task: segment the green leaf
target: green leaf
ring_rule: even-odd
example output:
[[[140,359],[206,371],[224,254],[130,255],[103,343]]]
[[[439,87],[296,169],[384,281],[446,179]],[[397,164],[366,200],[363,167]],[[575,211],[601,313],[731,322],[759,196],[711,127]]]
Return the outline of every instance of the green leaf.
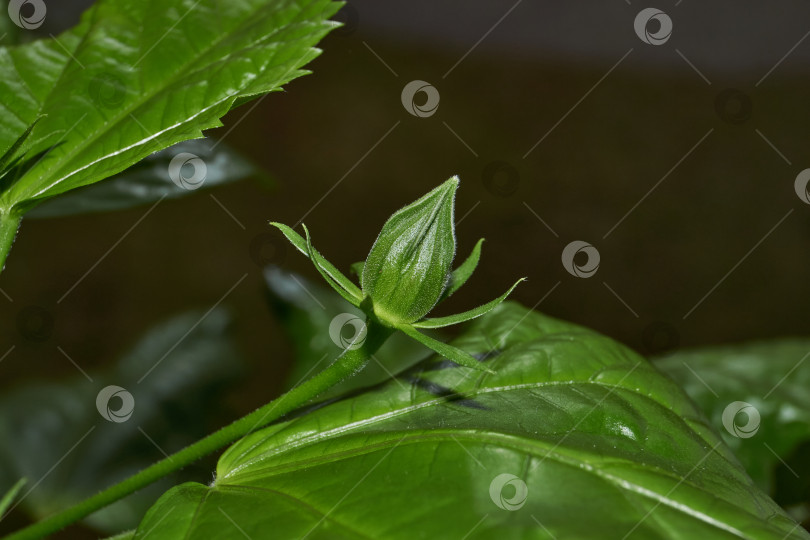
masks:
[[[326,403],[252,434],[234,445],[220,457],[215,480],[210,486],[188,482],[165,493],[145,515],[135,538],[161,539],[234,538],[245,536],[258,540],[277,538],[340,539],[375,538],[602,538],[658,540],[724,539],[795,540],[810,537],[752,482],[732,454],[677,385],[629,349],[597,333],[529,311],[513,303],[505,303],[477,321],[453,344],[475,356],[491,355],[496,375],[474,376],[435,357],[382,386]]]
[[[411,323],[424,317],[438,302],[447,284],[455,251],[454,198],[459,182],[458,177],[453,177],[416,201],[394,213],[385,223],[366,260],[362,277],[362,292],[372,299],[374,312],[381,320],[394,324]]]
[[[167,172],[172,159],[179,153],[189,153],[197,156],[205,162],[207,173],[201,188],[207,189],[257,174],[257,170],[251,162],[223,143],[204,138],[183,142],[149,156],[121,173],[99,183],[84,187],[49,200],[30,211],[26,216],[32,218],[49,218],[126,209],[151,203],[164,198],[173,199],[199,192],[181,188],[171,180]]]
[[[443,293],[441,299],[445,299],[462,287],[471,276],[476,268],[480,258],[482,245],[485,238],[481,238],[476,244],[467,259],[457,268],[452,272],[447,287]]]
[[[20,478],[0,499],[0,519],[2,519],[22,488],[27,482],[27,478]]]
[[[782,499],[775,481],[775,472],[787,461],[787,466],[802,472],[807,463],[807,455],[801,451],[801,445],[810,441],[810,338],[755,342],[729,346],[720,346],[689,350],[681,350],[654,360],[655,365],[679,383],[704,412],[759,486]],[[723,413],[734,402],[748,403],[755,408],[759,416],[759,426],[755,431],[742,437],[733,435],[723,424]],[[783,476],[790,485],[782,485],[782,492],[795,492],[794,486],[807,487],[806,474],[797,479],[788,469]],[[747,424],[746,414],[731,418],[737,424]]]
[[[25,150],[34,156],[48,149],[48,153],[0,195],[0,209],[22,211],[41,200],[110,177],[155,152],[184,140],[202,137],[202,131],[222,125],[219,119],[236,103],[242,103],[248,98],[280,89],[283,84],[305,73],[300,68],[321,52],[313,47],[336,24],[326,20],[340,5],[327,0],[243,0],[231,2],[202,2],[195,0],[100,0],[86,13],[78,27],[53,39],[0,50],[0,148],[8,147],[41,115],[47,115],[35,128]]]
[[[429,318],[416,322],[412,326],[420,328],[438,328],[461,323],[477,318],[487,313],[502,303],[511,293],[518,284],[526,279],[521,278],[499,297],[491,301],[476,308],[457,314],[445,317]]]
[[[296,386],[323,367],[343,350],[342,344],[333,340],[332,333],[340,332],[347,323],[336,319],[346,313],[363,320],[366,316],[360,309],[347,302],[327,288],[296,274],[284,272],[278,267],[270,266],[263,271],[271,300],[271,306],[285,333],[290,339],[294,347],[294,362],[284,384],[285,391]],[[366,386],[374,385],[390,379],[396,374],[426,358],[431,351],[403,334],[396,332],[385,343],[363,370],[328,390],[322,397],[332,397]]]
[[[225,385],[233,382],[240,371],[241,362],[229,335],[230,317],[220,308],[203,317],[203,312],[188,312],[163,321],[148,332],[110,368],[102,371],[89,370],[65,381],[37,382],[4,393],[0,399],[0,493],[22,476],[35,480],[19,507],[36,517],[43,517],[65,508],[142,469],[163,457],[162,451],[171,453],[200,438],[223,422],[219,414],[223,402],[217,398]],[[162,491],[179,482],[192,478],[204,478],[207,474],[195,466],[134,494],[86,518],[89,524],[108,533],[136,526],[145,511]],[[110,385],[120,386],[134,397],[132,416],[122,423],[105,420],[97,408],[97,397],[100,391]],[[79,366],[86,364],[77,352],[63,343],[64,353],[53,351],[58,355],[67,354]]]
[[[337,290],[336,285],[340,287],[359,303],[362,298],[362,293],[358,287],[353,283],[315,249],[310,250],[307,241],[287,225],[275,222],[269,224],[279,229],[295,248],[312,260],[313,263],[320,273],[326,273],[327,282]],[[353,305],[357,305],[353,301]]]

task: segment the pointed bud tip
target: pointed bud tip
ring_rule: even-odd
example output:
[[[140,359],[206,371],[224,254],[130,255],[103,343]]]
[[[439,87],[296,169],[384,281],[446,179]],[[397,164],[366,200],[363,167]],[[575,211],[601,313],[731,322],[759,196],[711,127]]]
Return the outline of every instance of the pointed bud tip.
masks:
[[[417,200],[394,213],[385,223],[367,258],[362,277],[362,291],[373,300],[374,310],[378,317],[391,323],[410,323],[421,319],[435,306],[446,286],[455,252],[454,207],[455,193],[460,181],[457,176],[453,176]]]
[[[449,179],[439,186],[438,190],[440,190],[448,194],[454,195],[458,188],[460,183],[460,178],[456,175],[455,175]]]

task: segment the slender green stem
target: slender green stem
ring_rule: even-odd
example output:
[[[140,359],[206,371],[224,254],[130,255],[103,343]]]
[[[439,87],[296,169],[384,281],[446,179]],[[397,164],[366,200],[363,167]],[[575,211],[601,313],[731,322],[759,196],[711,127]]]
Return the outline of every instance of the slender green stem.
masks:
[[[163,460],[156,463],[123,481],[73,506],[8,536],[4,540],[23,540],[38,539],[51,534],[140,489],[196,460],[221,448],[266,425],[308,402],[313,398],[361,369],[393,331],[369,319],[366,338],[359,348],[346,350],[331,365],[315,376],[264,406]]]
[[[11,213],[6,213],[0,212],[0,273],[4,269],[5,262],[18,231],[20,224],[21,216]]]

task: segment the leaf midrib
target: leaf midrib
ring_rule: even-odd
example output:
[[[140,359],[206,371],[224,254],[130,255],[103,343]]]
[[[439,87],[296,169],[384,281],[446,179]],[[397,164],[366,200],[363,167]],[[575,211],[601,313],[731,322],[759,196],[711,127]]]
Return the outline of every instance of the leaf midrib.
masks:
[[[306,446],[318,443],[357,429],[374,425],[402,415],[406,415],[421,409],[439,405],[447,402],[447,398],[443,397],[414,404],[338,427],[294,440],[284,445],[275,447],[272,451],[263,453],[242,463],[237,467],[230,470],[228,474],[236,473],[245,468],[287,452]],[[594,385],[610,389],[614,391],[623,390],[651,401],[666,410],[670,410],[666,405],[646,394],[643,394],[625,386],[593,380],[586,381],[556,381],[540,382],[494,387],[477,388],[468,392],[460,392],[456,395],[472,398],[482,394],[520,390],[538,389],[551,386],[567,386]],[[239,454],[239,457],[245,456],[258,446],[265,444],[271,438],[278,435],[282,431],[276,431],[265,438],[261,439]],[[680,415],[673,415],[679,419],[690,432],[694,431]],[[294,426],[295,422],[307,418],[303,416],[290,422],[284,429],[288,429]],[[700,437],[705,443],[710,442]],[[237,461],[238,457],[232,460]]]

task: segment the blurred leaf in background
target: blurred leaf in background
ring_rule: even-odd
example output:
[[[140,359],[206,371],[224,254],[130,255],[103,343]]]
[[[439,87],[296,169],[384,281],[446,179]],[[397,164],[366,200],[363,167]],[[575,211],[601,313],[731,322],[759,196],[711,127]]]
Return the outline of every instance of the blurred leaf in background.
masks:
[[[701,408],[757,484],[785,507],[801,505],[805,508],[790,508],[798,519],[810,518],[810,459],[810,386],[810,338],[794,338],[678,351],[667,356],[654,359],[655,365],[679,383]],[[751,425],[747,432],[739,431],[736,436],[724,426],[724,412],[730,427]],[[736,402],[751,405],[752,409],[732,405]]]
[[[213,311],[206,317],[196,311],[176,316],[152,328],[108,371],[79,375],[67,381],[37,382],[8,393],[0,399],[0,494],[22,478],[29,478],[17,501],[34,516],[42,517],[72,504],[128,476],[205,435],[211,430],[210,419],[218,415],[220,392],[240,374],[242,363],[229,335],[230,316],[222,309]],[[201,464],[140,491],[91,516],[87,522],[105,532],[115,532],[134,526],[157,496],[176,482],[189,478],[201,479]],[[107,421],[97,409],[97,395],[111,384],[128,391],[135,401],[131,416],[123,421]],[[119,401],[109,404],[110,410],[120,410],[125,402],[119,395]]]
[[[151,203],[163,198],[177,198],[197,192],[181,188],[172,181],[168,173],[170,163],[176,155],[183,153],[193,154],[204,161],[206,168],[204,183],[200,187],[206,189],[259,174],[262,180],[269,182],[269,177],[260,173],[250,161],[221,142],[209,139],[198,139],[182,142],[151,155],[122,172],[99,183],[84,187],[47,201],[27,214],[28,217],[48,218],[125,209]]]

